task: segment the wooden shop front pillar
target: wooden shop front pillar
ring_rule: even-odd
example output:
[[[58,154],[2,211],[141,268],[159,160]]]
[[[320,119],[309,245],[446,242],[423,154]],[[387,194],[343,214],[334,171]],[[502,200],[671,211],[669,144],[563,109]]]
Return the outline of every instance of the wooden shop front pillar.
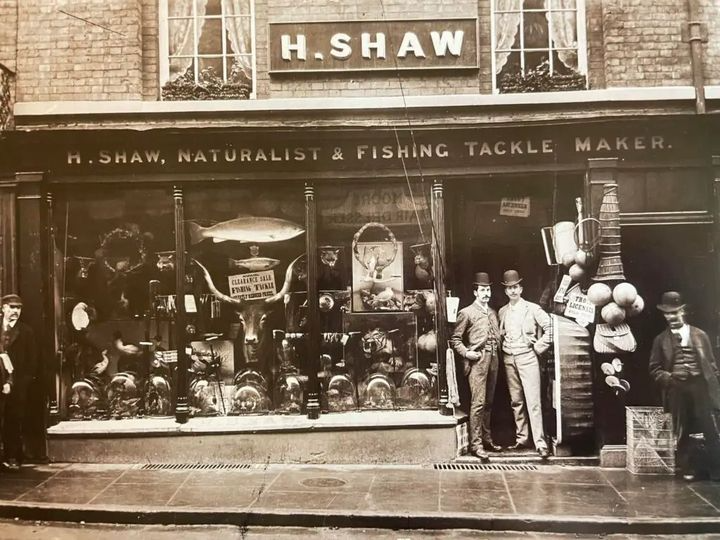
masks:
[[[22,319],[33,328],[37,341],[39,358],[35,381],[28,394],[24,429],[25,455],[29,462],[45,461],[47,457],[46,442],[46,430],[48,419],[48,403],[49,389],[55,385],[51,383],[57,369],[54,339],[54,321],[49,310],[48,299],[53,288],[52,276],[48,266],[47,250],[43,247],[47,238],[48,217],[44,200],[44,172],[20,172],[15,174],[15,217],[16,263],[17,279],[14,291],[7,289],[2,293],[17,292],[23,299]]]
[[[452,409],[448,407],[448,385],[446,373],[446,360],[445,356],[448,343],[449,334],[447,326],[446,291],[445,281],[446,277],[446,247],[445,228],[444,187],[442,181],[435,181],[432,186],[432,255],[434,272],[436,299],[436,307],[435,322],[437,341],[436,357],[438,373],[437,379],[438,383],[438,411],[443,415],[452,415]]]
[[[307,287],[307,307],[308,326],[306,331],[308,388],[306,410],[308,419],[318,419],[320,412],[320,388],[318,374],[320,363],[320,325],[318,299],[317,242],[317,215],[315,189],[313,182],[306,182],[304,187],[306,230]]]
[[[715,270],[716,290],[720,292],[720,155],[712,155],[713,181],[713,193],[714,197],[713,212],[713,246],[715,258]],[[715,346],[720,348],[720,303],[715,302],[715,322],[716,326],[715,330],[716,340]]]

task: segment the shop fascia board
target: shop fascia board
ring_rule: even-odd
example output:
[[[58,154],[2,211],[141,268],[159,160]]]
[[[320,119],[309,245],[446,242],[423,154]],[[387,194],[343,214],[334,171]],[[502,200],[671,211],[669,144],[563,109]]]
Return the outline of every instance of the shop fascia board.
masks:
[[[410,96],[265,99],[257,100],[171,101],[64,101],[18,102],[14,108],[16,128],[23,130],[60,128],[67,129],[83,129],[90,125],[109,129],[131,127],[139,128],[161,127],[164,122],[170,127],[194,126],[193,121],[207,125],[209,118],[231,127],[242,118],[244,127],[313,127],[351,125],[347,117],[354,118],[359,128],[374,123],[379,126],[403,125],[407,120],[402,113],[410,110],[430,116],[423,121],[426,125],[478,122],[478,116],[487,115],[485,122],[495,124],[524,120],[518,116],[525,113],[528,121],[541,121],[554,119],[589,118],[602,114],[621,116],[644,114],[684,114],[694,109],[695,89],[691,86],[628,88],[539,93],[483,95],[472,94],[433,96]],[[706,97],[720,96],[720,87],[707,87],[711,91]]]

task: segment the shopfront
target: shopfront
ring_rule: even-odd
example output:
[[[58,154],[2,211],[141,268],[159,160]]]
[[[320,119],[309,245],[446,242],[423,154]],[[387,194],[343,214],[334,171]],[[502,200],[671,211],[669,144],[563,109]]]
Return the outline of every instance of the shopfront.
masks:
[[[50,278],[30,293],[28,278],[20,279],[21,293],[38,297],[44,317],[46,369],[51,378],[50,413],[54,421],[76,427],[106,419],[105,431],[132,431],[132,424],[152,418],[191,424],[201,418],[227,417],[223,429],[232,431],[232,418],[260,417],[279,427],[278,418],[306,417],[311,419],[356,413],[424,411],[462,422],[448,405],[446,297],[457,297],[461,307],[470,303],[472,274],[486,270],[494,280],[492,306],[497,309],[507,301],[499,282],[503,271],[514,267],[524,276],[524,297],[562,315],[552,300],[567,271],[543,238],[554,225],[598,214],[604,183],[618,182],[625,273],[651,308],[662,289],[682,288],[707,329],[715,325],[708,292],[714,289],[715,262],[706,247],[713,244],[709,159],[700,135],[680,121],[626,121],[500,128],[221,131],[217,129],[17,133],[17,172],[37,171],[40,255]],[[593,453],[604,444],[617,444],[619,426],[610,417],[627,403],[651,403],[655,397],[645,373],[648,347],[660,323],[650,308],[631,322],[638,350],[624,358],[631,387],[622,394],[606,385],[592,350],[579,368],[584,384],[559,386],[554,375],[560,356],[548,359],[544,387],[546,427],[556,436],[576,410],[561,410],[561,391],[582,411],[577,445],[565,431],[570,453]],[[507,391],[501,379],[492,420],[498,442],[510,444],[513,428]],[[468,399],[461,372],[458,379],[462,412]],[[592,275],[577,280],[586,288]]]

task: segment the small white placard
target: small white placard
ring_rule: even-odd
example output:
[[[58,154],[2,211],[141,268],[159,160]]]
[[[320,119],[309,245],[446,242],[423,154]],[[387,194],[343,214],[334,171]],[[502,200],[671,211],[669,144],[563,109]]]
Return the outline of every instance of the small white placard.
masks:
[[[185,313],[197,313],[197,308],[195,300],[194,295],[190,294],[186,294],[184,297],[185,307]]]
[[[568,275],[564,275],[554,297],[554,302],[559,303],[565,303],[565,295],[569,287],[572,282],[572,278]]]
[[[447,321],[450,323],[455,323],[456,321],[459,304],[459,297],[447,297],[446,299]]]
[[[237,299],[248,300],[264,299],[273,296],[276,292],[274,273],[271,269],[267,271],[246,273],[228,276],[230,296]]]
[[[586,295],[578,292],[569,297],[564,313],[566,317],[572,318],[579,322],[582,321],[588,323],[594,321],[596,307],[588,299]]]
[[[530,216],[530,197],[524,197],[520,198],[501,198],[500,215],[504,216],[519,217],[526,218]]]

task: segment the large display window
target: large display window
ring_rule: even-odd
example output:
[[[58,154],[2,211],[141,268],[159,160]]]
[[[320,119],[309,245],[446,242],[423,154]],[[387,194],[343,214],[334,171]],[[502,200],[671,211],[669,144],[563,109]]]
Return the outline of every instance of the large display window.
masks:
[[[185,303],[188,320],[187,330],[191,363],[188,396],[191,416],[237,415],[274,412],[291,414],[303,412],[310,366],[306,353],[307,264],[305,254],[305,209],[302,185],[279,185],[268,189],[188,187],[184,192],[188,261],[188,294],[197,304]]]
[[[431,252],[432,227],[429,186],[421,183],[412,184],[401,182],[382,185],[345,185],[319,186],[318,193],[318,280],[320,318],[323,333],[321,382],[322,388],[322,406],[329,411],[434,407],[437,403],[437,382],[434,277]]]
[[[179,223],[171,187],[124,190],[114,188],[58,191],[53,215],[56,268],[56,295],[60,302],[57,337],[62,351],[61,417],[78,420],[174,415],[175,404],[186,396],[190,417],[307,413],[308,395],[319,390],[322,412],[437,407],[438,385],[435,278],[431,248],[434,234],[429,184],[400,182],[382,186],[317,184],[313,190],[315,210],[310,209],[302,183],[273,183],[261,189],[251,184],[184,185],[181,192],[183,223]],[[309,300],[307,243],[315,249],[317,297]],[[187,356],[187,377],[177,377],[179,349]],[[185,257],[176,254],[176,229],[184,235]],[[311,306],[318,315],[317,327],[311,328]],[[184,307],[183,324],[177,324],[179,307]],[[188,387],[177,386],[185,378]]]
[[[67,418],[75,419],[135,417],[141,415],[165,416],[173,413],[175,361],[167,352],[175,347],[170,318],[162,316],[155,306],[157,298],[169,298],[174,292],[174,226],[171,195],[164,189],[128,189],[85,189],[82,194],[65,192],[58,193],[54,216],[55,266],[58,270],[55,291],[61,307],[58,316],[58,340],[63,350],[61,372],[61,408]],[[169,311],[171,302],[164,302],[164,308]]]

